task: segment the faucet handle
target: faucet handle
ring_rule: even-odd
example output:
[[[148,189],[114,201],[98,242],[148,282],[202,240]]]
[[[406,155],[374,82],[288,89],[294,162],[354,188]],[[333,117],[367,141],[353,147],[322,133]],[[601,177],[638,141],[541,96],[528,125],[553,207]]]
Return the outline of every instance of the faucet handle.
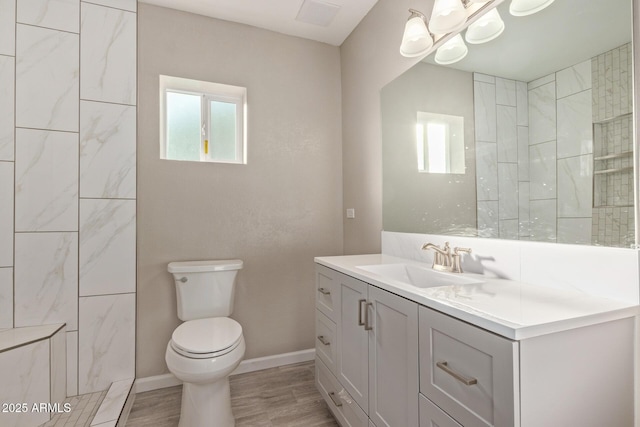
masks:
[[[454,253],[452,256],[452,272],[457,273],[463,273],[463,271],[461,265],[461,256],[460,252],[471,253],[471,249],[469,248],[463,248],[457,247],[455,248],[454,249]]]
[[[473,251],[472,250],[471,248],[467,248],[455,247],[454,250],[454,254],[459,256],[460,252],[464,252],[469,254]]]

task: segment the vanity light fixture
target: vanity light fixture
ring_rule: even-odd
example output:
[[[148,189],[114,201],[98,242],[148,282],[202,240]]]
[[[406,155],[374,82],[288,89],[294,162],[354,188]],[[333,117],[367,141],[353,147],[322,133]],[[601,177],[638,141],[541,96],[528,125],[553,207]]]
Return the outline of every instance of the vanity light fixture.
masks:
[[[463,40],[461,35],[458,34],[449,40],[438,49],[434,58],[436,63],[443,65],[452,64],[461,60],[467,55],[468,49]]]
[[[467,19],[467,11],[462,0],[435,0],[430,21],[430,25],[431,31],[437,34],[446,34],[460,29],[465,23]]]
[[[542,10],[552,4],[555,0],[512,0],[510,6],[509,10],[511,15],[520,17],[521,16],[527,16],[538,12]]]
[[[479,44],[488,42],[496,38],[501,35],[505,28],[505,25],[497,9],[494,8],[468,27],[465,35],[465,39],[468,43],[475,44]]]
[[[409,9],[411,14],[406,24],[400,48],[401,55],[408,57],[416,57],[425,54],[433,45],[433,38],[426,25],[426,17],[418,11],[413,9]]]

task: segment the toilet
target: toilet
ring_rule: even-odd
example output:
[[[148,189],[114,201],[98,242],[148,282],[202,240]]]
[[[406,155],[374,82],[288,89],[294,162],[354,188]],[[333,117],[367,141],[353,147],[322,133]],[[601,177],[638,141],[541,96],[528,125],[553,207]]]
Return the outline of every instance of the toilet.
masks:
[[[175,329],[166,350],[165,358],[169,371],[183,382],[182,400],[179,427],[231,427],[236,424],[231,410],[229,376],[241,362],[245,352],[245,344],[241,324],[228,317],[233,311],[235,280],[238,271],[243,265],[242,260],[214,260],[202,261],[173,262],[168,264],[168,271],[173,275],[176,287],[178,317],[184,322]]]

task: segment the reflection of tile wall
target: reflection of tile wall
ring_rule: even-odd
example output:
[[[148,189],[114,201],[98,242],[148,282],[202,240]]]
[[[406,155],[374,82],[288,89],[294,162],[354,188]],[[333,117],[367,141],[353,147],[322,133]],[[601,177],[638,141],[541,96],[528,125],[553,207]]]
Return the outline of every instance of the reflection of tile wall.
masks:
[[[526,84],[512,80],[475,73],[474,78],[474,94],[476,133],[476,157],[478,208],[478,232],[480,236],[513,239],[529,235],[528,226],[528,212],[521,218],[519,194],[521,183],[528,182],[528,153],[522,153],[521,146],[528,146],[528,112]]]
[[[0,329],[58,322],[67,322],[67,381],[69,395],[105,390],[111,382],[134,377],[135,284],[136,138],[136,0],[83,1],[75,0],[0,0]],[[105,349],[117,349],[117,357]]]
[[[632,53],[631,44],[627,44],[604,53],[592,59],[590,63],[593,88],[592,104],[593,108],[594,153],[596,157],[614,154],[621,156],[613,159],[595,161],[595,170],[624,169],[619,172],[597,175],[594,181],[594,203],[591,236],[593,243],[614,246],[628,247],[635,242],[633,209],[634,199],[633,159],[632,72]]]

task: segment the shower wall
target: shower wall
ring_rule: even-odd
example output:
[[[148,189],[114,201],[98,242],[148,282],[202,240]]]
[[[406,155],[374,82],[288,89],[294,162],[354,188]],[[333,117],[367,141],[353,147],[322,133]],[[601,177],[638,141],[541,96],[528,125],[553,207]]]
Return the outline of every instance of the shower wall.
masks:
[[[114,381],[134,377],[136,264],[135,246],[136,184],[136,0],[131,0],[0,0],[0,329],[66,322],[68,394],[73,395],[105,390]]]

